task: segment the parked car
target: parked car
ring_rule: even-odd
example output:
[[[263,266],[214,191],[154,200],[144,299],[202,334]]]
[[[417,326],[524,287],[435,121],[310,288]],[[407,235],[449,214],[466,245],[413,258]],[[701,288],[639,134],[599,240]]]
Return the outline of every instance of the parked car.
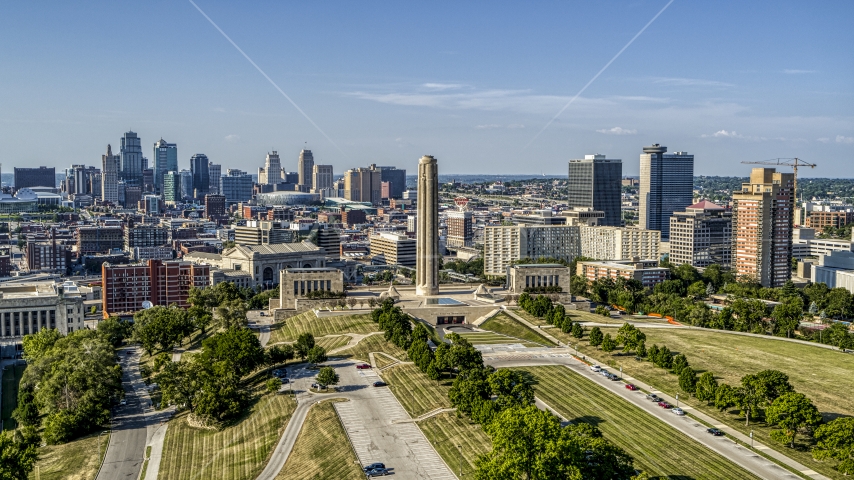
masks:
[[[381,381],[377,381],[373,383],[374,388],[375,387],[382,387],[387,385],[387,384]]]
[[[621,380],[620,379],[620,377],[618,375],[614,374],[609,374],[608,378],[613,381]]]
[[[127,404],[127,401],[124,399],[123,398],[120,402],[120,406],[121,405],[123,406]]]
[[[288,378],[284,377],[280,377],[280,380],[282,384],[286,384],[290,383]]]
[[[707,432],[715,436],[724,436],[725,434],[724,432],[716,428],[711,428],[707,429]]]
[[[638,390],[638,387],[633,384],[626,384],[625,387],[627,389],[634,391]]]
[[[315,389],[320,389],[320,385],[317,383],[312,383],[310,387],[310,388]]]
[[[599,372],[601,369],[602,368],[597,365],[593,365],[589,368],[594,372]]]
[[[661,400],[662,399],[655,394],[648,394],[646,398],[654,402],[660,402]]]
[[[280,369],[276,369],[271,372],[271,373],[273,376],[280,377],[285,375],[287,373]]]
[[[600,375],[607,377],[609,374],[610,376],[610,372],[605,369],[602,369],[599,371]]]
[[[672,405],[665,401],[662,401],[658,402],[658,406],[659,406],[666,409],[672,408]]]
[[[357,364],[356,367],[358,369],[370,369],[372,368],[371,365],[362,363],[364,364]]]
[[[369,477],[381,476],[385,476],[389,474],[388,470],[384,468],[375,468],[377,469],[373,469],[366,472],[366,476]]]
[[[685,414],[684,410],[680,408],[676,407],[678,408],[673,408],[672,411],[675,414],[679,416],[684,416]]]
[[[384,463],[376,462],[378,463],[373,463],[366,466],[362,469],[366,472],[370,470],[376,469],[379,468],[385,468],[385,467]]]

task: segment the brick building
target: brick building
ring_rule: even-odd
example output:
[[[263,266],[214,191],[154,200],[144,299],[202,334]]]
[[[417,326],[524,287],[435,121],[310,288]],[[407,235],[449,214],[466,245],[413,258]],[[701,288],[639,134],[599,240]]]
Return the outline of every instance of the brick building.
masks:
[[[168,306],[174,303],[181,308],[186,308],[189,291],[191,287],[204,288],[210,284],[210,266],[180,261],[170,261],[150,260],[144,265],[111,265],[105,262],[102,266],[102,311],[105,318],[118,313],[133,313],[142,309],[142,302],[149,301],[154,305]]]
[[[108,253],[113,249],[123,249],[124,245],[124,240],[123,229],[120,227],[79,227],[78,232],[77,244],[79,256],[100,253]]]

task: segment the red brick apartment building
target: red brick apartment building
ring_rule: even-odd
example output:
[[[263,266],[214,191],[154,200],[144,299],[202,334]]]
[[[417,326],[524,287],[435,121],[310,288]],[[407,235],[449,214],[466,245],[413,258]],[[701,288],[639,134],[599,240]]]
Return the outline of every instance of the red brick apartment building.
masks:
[[[102,309],[104,318],[120,313],[133,313],[142,309],[143,301],[149,301],[154,305],[168,306],[174,303],[181,308],[187,308],[187,301],[190,288],[194,287],[203,288],[209,286],[209,266],[180,261],[149,260],[147,265],[111,265],[105,262],[102,266]]]

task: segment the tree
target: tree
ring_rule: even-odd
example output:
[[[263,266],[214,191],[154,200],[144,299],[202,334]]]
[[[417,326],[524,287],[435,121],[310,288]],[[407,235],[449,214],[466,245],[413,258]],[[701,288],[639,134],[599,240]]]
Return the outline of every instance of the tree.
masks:
[[[793,392],[794,388],[789,382],[789,378],[787,374],[776,370],[765,370],[757,373],[755,376],[759,383],[760,393],[764,398],[765,402],[770,405],[776,399],[786,393]]]
[[[745,416],[745,426],[749,426],[750,417],[757,417],[759,410],[765,399],[765,389],[762,380],[758,375],[745,375],[741,381],[742,385],[737,389],[734,396],[735,404],[741,410],[741,414]]]
[[[30,437],[23,435],[17,431],[5,431],[0,434],[0,475],[0,479],[26,479],[32,471],[38,458],[37,442],[35,438]]]
[[[173,304],[169,307],[157,306],[139,311],[134,315],[133,336],[142,346],[150,356],[156,349],[162,351],[170,350],[179,343],[193,331],[195,327],[187,312]]]
[[[696,298],[700,298],[706,296],[707,286],[701,281],[697,281],[689,286],[687,292],[689,296]]]
[[[534,403],[534,391],[532,386],[533,382],[529,375],[524,372],[504,369],[500,369],[488,376],[488,381],[492,394],[496,397],[494,401],[499,410],[514,407],[522,407],[530,405]]]
[[[790,448],[794,448],[796,435],[799,431],[816,426],[821,423],[822,417],[818,410],[805,395],[795,392],[788,392],[777,398],[765,411],[766,422],[781,428],[771,432],[771,437],[782,443],[788,443]]]
[[[771,315],[774,321],[774,334],[790,337],[798,327],[802,316],[803,308],[803,299],[799,296],[785,297],[783,302],[775,307]]]
[[[37,426],[39,419],[39,413],[37,405],[35,403],[34,389],[29,384],[24,388],[20,388],[18,392],[17,407],[12,413],[12,417],[21,425],[26,426]]]
[[[276,345],[267,349],[267,364],[274,365],[284,363],[289,360],[293,359],[295,354],[294,349],[292,345]]]
[[[715,399],[714,406],[721,411],[726,411],[735,406],[736,406],[736,389],[725,383],[718,385],[715,394]]]
[[[710,296],[714,294],[716,290],[712,282],[708,282],[705,293],[706,293],[706,296]]]
[[[451,403],[460,412],[470,417],[478,408],[481,403],[489,399],[491,392],[491,387],[488,381],[488,373],[486,369],[482,368],[471,368],[463,371],[456,377],[448,393],[448,396]]]
[[[308,362],[315,365],[321,363],[325,362],[327,359],[326,351],[323,347],[315,345],[307,353],[306,358]]]
[[[604,335],[602,342],[601,347],[604,352],[609,353],[613,351],[616,347],[616,342],[612,338],[610,333]]]
[[[648,353],[646,348],[645,345],[645,341],[641,341],[637,346],[636,352],[636,356],[640,358],[646,358]]]
[[[812,301],[809,306],[808,313],[812,316],[814,316],[818,314],[818,307],[815,301]]]
[[[216,308],[216,318],[219,324],[222,328],[241,327],[245,327],[249,324],[246,315],[247,308],[242,299],[237,298],[223,302]],[[224,282],[219,285],[227,283]]]
[[[639,329],[628,323],[624,323],[619,330],[616,338],[616,342],[623,345],[623,350],[629,353],[638,349],[639,344],[645,341],[646,335]]]
[[[321,385],[325,388],[330,385],[337,385],[339,381],[339,376],[332,367],[327,366],[320,369],[320,370],[316,378],[317,379],[317,383]]]
[[[603,336],[601,330],[597,327],[593,327],[590,332],[588,339],[590,345],[598,347],[603,342]]]
[[[839,461],[835,469],[844,475],[854,475],[854,417],[840,417],[818,427],[814,432],[815,446],[812,451],[813,457],[817,460],[833,459]]]
[[[307,356],[309,351],[315,346],[315,339],[311,333],[301,333],[294,345],[294,350],[296,354],[301,360],[305,360]]]
[[[715,400],[718,384],[712,372],[703,372],[697,381],[694,393],[697,399],[707,403]]]
[[[694,393],[696,388],[697,381],[697,375],[691,367],[686,365],[681,370],[679,373],[679,385],[682,391],[689,393]]]
[[[584,327],[578,323],[573,323],[572,329],[571,333],[573,337],[577,339],[581,339],[583,337],[584,333]]]
[[[234,373],[238,379],[248,374],[266,362],[266,356],[258,338],[250,329],[233,327],[218,333],[202,341],[201,360],[215,367],[219,364],[223,373]]]
[[[23,336],[23,357],[30,362],[35,361],[43,357],[56,343],[62,336],[57,329],[43,329],[34,334]]]
[[[683,354],[678,354],[673,357],[672,366],[672,370],[675,374],[679,375],[683,369],[689,366],[687,359]]]
[[[266,389],[268,393],[272,393],[277,391],[280,389],[281,385],[281,380],[274,378],[270,378],[272,379],[268,379],[265,383]]]
[[[98,323],[97,328],[98,333],[107,341],[115,347],[121,346],[125,338],[131,337],[133,327],[131,323],[123,321],[120,319],[115,317],[111,317]]]

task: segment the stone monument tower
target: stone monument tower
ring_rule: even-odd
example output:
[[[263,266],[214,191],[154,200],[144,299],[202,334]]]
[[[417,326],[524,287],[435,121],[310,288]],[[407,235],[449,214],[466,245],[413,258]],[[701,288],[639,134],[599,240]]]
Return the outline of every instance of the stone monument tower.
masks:
[[[420,159],[418,167],[417,194],[417,220],[416,236],[417,240],[416,267],[416,295],[421,296],[437,295],[439,291],[438,281],[439,277],[438,266],[440,251],[439,253],[438,184],[438,173],[437,162],[434,157],[425,155]]]

